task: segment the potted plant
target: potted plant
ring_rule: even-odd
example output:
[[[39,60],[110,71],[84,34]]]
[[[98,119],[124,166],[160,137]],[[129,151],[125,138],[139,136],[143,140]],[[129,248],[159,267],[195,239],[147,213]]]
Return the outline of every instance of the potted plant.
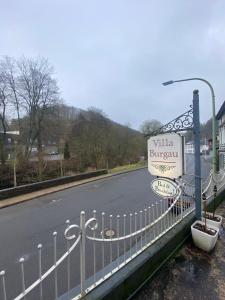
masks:
[[[217,241],[219,232],[219,228],[216,227],[212,225],[207,225],[208,218],[204,218],[204,222],[199,220],[196,221],[192,224],[191,229],[192,236],[194,244],[199,248],[205,251],[209,252],[214,248]],[[204,211],[206,211],[206,198],[204,193],[203,195]]]
[[[213,188],[214,193],[213,208],[213,213],[208,212],[204,209],[203,215],[202,217],[202,221],[205,221],[205,217],[207,219],[207,223],[208,225],[212,225],[220,229],[222,222],[222,216],[215,214],[215,204],[217,191],[217,187],[218,186],[214,185],[214,190]]]

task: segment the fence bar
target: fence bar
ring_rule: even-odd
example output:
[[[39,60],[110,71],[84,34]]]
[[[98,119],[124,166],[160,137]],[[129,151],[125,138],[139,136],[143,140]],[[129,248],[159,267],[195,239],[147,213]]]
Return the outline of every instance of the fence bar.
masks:
[[[110,215],[109,218],[110,218],[109,222],[110,220],[110,263],[112,263],[112,259],[113,261],[112,256],[112,217],[114,216]]]
[[[171,214],[172,222],[171,226],[173,227],[174,222],[175,220],[174,219],[175,209],[176,203],[174,207],[173,205],[173,208],[171,210]],[[174,197],[173,199],[173,203],[175,201]]]
[[[173,221],[172,208],[169,213],[169,227],[172,227]],[[171,207],[171,204],[170,205]]]
[[[148,210],[148,222],[150,225],[151,221],[151,208],[149,205]],[[149,243],[151,240],[151,229],[150,227],[148,231],[149,235]]]
[[[81,233],[80,231],[81,236],[80,243],[80,282],[81,296],[84,296],[85,294],[85,269],[86,271],[85,264],[85,237],[86,233],[85,224],[85,212],[83,211],[81,211],[80,216],[80,225]]]
[[[167,215],[169,214],[166,214],[164,218],[164,227],[166,231],[167,228]],[[167,207],[168,203],[167,205],[168,201],[168,199],[165,199],[164,202],[164,213],[166,211]]]
[[[146,229],[147,223],[147,210],[145,207],[144,212],[144,225]],[[144,235],[145,245],[146,247],[146,233],[147,233],[145,228]]]
[[[94,285],[96,281],[96,244],[95,240],[91,241],[93,242],[93,264],[94,280]],[[93,210],[93,218],[96,219],[96,210]],[[96,231],[94,228],[93,233],[93,237],[94,239],[96,235]]]
[[[120,236],[120,215],[117,215],[117,238],[121,237]],[[120,244],[120,243],[118,240],[117,245],[117,264],[119,267],[119,254],[120,246],[119,248]]]
[[[130,236],[132,232],[132,213],[130,213],[129,223],[130,231]],[[130,237],[130,249],[129,251],[130,255],[130,259],[131,257],[131,253],[132,241],[132,237]]]
[[[159,211],[158,206],[158,202],[156,202],[156,207],[155,205],[156,209],[156,221],[159,217]],[[159,229],[158,222],[156,224],[156,235],[158,238],[159,233]]]
[[[57,259],[57,232],[55,232],[57,231],[53,232],[54,248],[54,264],[56,267]],[[54,271],[54,275],[55,289],[55,299],[57,299],[58,295],[58,283],[57,276],[58,278],[57,273],[57,266]]]
[[[134,216],[135,214],[135,233],[137,230],[137,212],[135,212]],[[135,245],[136,251],[137,254],[137,234],[135,237],[135,244],[136,246]]]
[[[154,212],[154,207],[155,207],[153,203],[152,205],[152,221],[156,220],[155,219]],[[153,225],[153,241],[155,238],[155,225]]]
[[[68,253],[67,262],[67,290],[68,300],[70,296],[70,253]],[[67,252],[69,251],[70,245],[70,240],[67,239]],[[70,225],[70,220],[68,220],[70,219],[66,220],[66,227],[68,228]]]
[[[105,251],[104,244],[104,228],[105,230],[104,225],[105,227],[104,222],[104,218],[105,214],[106,213],[102,212],[102,244],[101,242],[102,248],[102,263],[103,277],[104,279],[104,274],[105,258],[105,253],[104,249]]]
[[[164,214],[163,213],[163,203],[161,198],[160,203],[160,215]],[[161,235],[163,232],[163,220],[162,218],[160,222],[161,230]]]
[[[0,273],[0,277],[2,277],[2,281],[3,293],[3,300],[7,300],[6,292],[5,279],[5,272],[3,269]]]
[[[140,224],[138,225],[140,225],[140,229],[142,229],[143,225],[143,213],[142,209],[139,213],[140,220]],[[143,242],[143,234],[141,231],[141,248],[142,250]]]
[[[19,261],[21,266],[21,274],[22,288],[22,293],[25,294],[25,281],[24,266],[24,259],[22,256]],[[25,297],[24,298],[25,300]]]
[[[125,237],[126,233],[126,214],[123,215],[124,220],[123,225],[124,229],[123,227],[123,233]],[[123,250],[124,254],[123,252],[124,258],[124,263],[126,261],[126,257],[125,253],[126,249],[126,243],[125,245],[126,242],[124,238],[123,246]]]
[[[39,287],[40,299],[41,300],[43,299],[43,295],[42,280],[42,244],[38,244],[37,249],[38,247],[38,257],[39,273],[39,277],[40,283]]]
[[[183,219],[183,196],[181,200],[180,199],[181,212],[181,219]]]
[[[175,205],[175,213],[174,211],[175,215],[175,220],[176,222],[178,218],[179,220],[179,209],[178,205]]]

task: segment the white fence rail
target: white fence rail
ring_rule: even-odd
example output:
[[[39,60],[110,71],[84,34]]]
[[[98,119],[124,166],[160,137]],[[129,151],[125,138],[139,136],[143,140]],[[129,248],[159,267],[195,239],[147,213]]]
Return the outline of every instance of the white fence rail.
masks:
[[[100,213],[93,211],[93,215],[87,218],[85,212],[80,212],[80,224],[72,224],[67,219],[64,234],[66,246],[66,251],[61,255],[58,254],[57,239],[57,231],[53,232],[52,242],[53,246],[53,264],[44,271],[43,256],[43,248],[42,244],[37,244],[37,262],[34,268],[37,269],[38,276],[33,282],[27,286],[27,278],[26,269],[29,262],[25,262],[24,257],[20,257],[20,275],[17,276],[21,284],[21,291],[18,296],[9,298],[7,288],[10,284],[7,285],[7,281],[10,280],[4,270],[0,272],[1,287],[0,294],[0,299],[6,300],[13,299],[17,300],[24,299],[57,299],[61,295],[67,293],[67,299],[71,299],[76,300],[81,298],[128,263],[172,228],[195,209],[193,184],[181,180],[179,184],[181,188],[180,193],[176,199],[161,199],[150,206],[136,212],[133,212],[128,215],[106,215],[104,212]],[[211,173],[205,182],[204,191],[209,198],[213,193],[213,188],[216,183],[218,191],[225,185],[225,172],[223,170],[214,177]],[[74,283],[72,280],[72,268],[74,262],[79,264],[76,267],[79,274],[79,282]],[[49,297],[49,286],[44,289],[44,282],[52,275],[52,284],[53,292]],[[71,294],[71,289],[77,285],[77,292],[75,296]],[[72,255],[75,251],[77,255],[75,261]],[[60,270],[61,264],[64,264],[64,270]],[[62,280],[64,283],[64,287],[60,288]],[[35,295],[30,296],[35,289]]]

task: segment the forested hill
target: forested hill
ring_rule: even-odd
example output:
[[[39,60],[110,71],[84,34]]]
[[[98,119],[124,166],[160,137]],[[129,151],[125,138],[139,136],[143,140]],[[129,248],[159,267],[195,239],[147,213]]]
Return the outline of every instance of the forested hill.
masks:
[[[69,155],[70,159],[75,159],[79,165],[79,169],[85,170],[88,167],[102,168],[107,166],[112,167],[123,164],[135,162],[139,160],[140,156],[143,156],[146,146],[144,138],[140,132],[132,129],[128,126],[119,124],[111,120],[100,110],[95,108],[91,108],[84,110],[62,104],[47,109],[45,113],[45,117],[42,121],[41,132],[40,136],[42,145],[47,145],[56,144],[60,149],[60,145],[66,146],[69,151]],[[29,133],[29,127],[27,123],[30,119],[25,116],[21,120],[22,127],[21,140],[28,148],[35,145],[35,140],[31,146],[26,144],[30,142]],[[8,128],[11,130],[15,130],[17,126],[15,119]]]

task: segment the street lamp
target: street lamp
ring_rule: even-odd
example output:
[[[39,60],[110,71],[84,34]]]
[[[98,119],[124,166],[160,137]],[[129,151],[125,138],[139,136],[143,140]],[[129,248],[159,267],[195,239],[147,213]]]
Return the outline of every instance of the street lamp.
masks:
[[[213,174],[217,173],[216,172],[216,165],[217,161],[216,154],[216,128],[215,109],[215,94],[212,86],[207,80],[200,78],[187,78],[189,79],[176,80],[172,80],[162,83],[165,86],[178,82],[189,81],[197,80],[205,82],[209,87],[211,92],[212,100],[212,116],[213,114],[212,123],[212,141],[213,157],[212,164]]]

